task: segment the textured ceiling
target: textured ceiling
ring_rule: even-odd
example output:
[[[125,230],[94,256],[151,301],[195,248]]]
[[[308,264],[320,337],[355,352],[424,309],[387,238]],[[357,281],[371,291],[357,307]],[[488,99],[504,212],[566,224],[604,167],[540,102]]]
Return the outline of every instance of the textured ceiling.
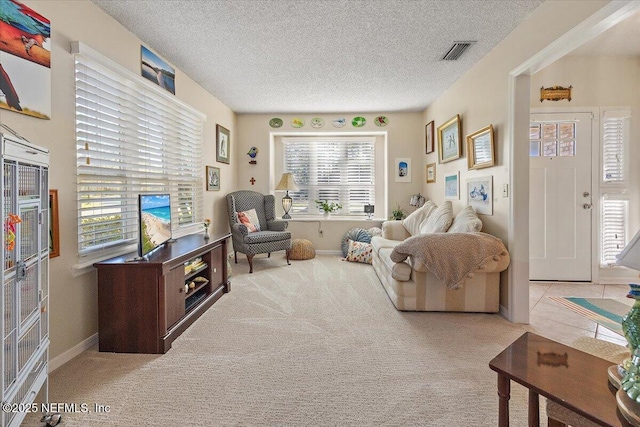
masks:
[[[415,111],[423,110],[504,38],[540,4],[543,0],[304,0],[92,0],[102,9],[139,37],[142,41],[237,113],[269,113]],[[457,61],[440,61],[454,41],[478,41]]]

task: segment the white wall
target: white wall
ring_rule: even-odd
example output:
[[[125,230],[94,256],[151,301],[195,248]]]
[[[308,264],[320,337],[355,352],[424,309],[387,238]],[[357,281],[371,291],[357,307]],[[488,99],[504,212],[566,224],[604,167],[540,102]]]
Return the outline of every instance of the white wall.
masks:
[[[438,203],[444,200],[442,182],[444,174],[460,171],[460,180],[462,184],[470,177],[492,175],[494,186],[494,212],[492,216],[482,215],[484,230],[499,237],[507,244],[510,209],[510,199],[502,197],[502,186],[509,183],[511,172],[509,131],[506,127],[509,108],[509,76],[511,71],[603,6],[608,1],[545,1],[505,39],[424,111],[422,127],[434,119],[436,128],[456,114],[461,114],[463,136],[471,133],[489,124],[493,124],[495,131],[496,166],[476,171],[469,171],[467,167],[467,152],[463,149],[463,157],[455,161],[437,165],[436,183],[423,185],[423,192]],[[508,271],[501,274],[501,305],[509,310],[509,294]],[[437,162],[437,153],[422,156],[424,164]],[[457,204],[461,206],[467,203],[464,197]],[[528,171],[514,171],[528,175]],[[522,261],[512,258],[512,263]],[[510,187],[508,197],[512,197]]]
[[[422,190],[422,184],[425,180],[425,173],[421,158],[424,148],[424,132],[421,125],[422,113],[395,113],[381,112],[362,114],[345,113],[325,114],[271,114],[267,115],[249,114],[238,114],[238,137],[236,141],[239,159],[238,170],[238,189],[242,189],[268,193],[270,189],[269,180],[274,179],[276,186],[280,176],[271,177],[269,168],[270,146],[270,133],[276,132],[279,134],[287,132],[306,133],[345,132],[386,132],[388,141],[387,158],[387,170],[389,181],[387,203],[389,212],[384,212],[379,206],[375,207],[376,218],[388,218],[391,210],[398,203],[410,213],[413,209],[409,205],[410,196]],[[288,229],[292,232],[293,238],[305,238],[312,241],[317,250],[338,251],[345,231],[356,227],[367,228],[380,225],[380,221],[344,221],[337,218],[321,222],[324,232],[321,238],[318,232],[318,224],[291,221]],[[412,159],[412,178],[410,183],[398,183],[394,181],[394,158],[407,157]],[[366,118],[366,124],[361,128],[355,128],[350,123],[352,118],[359,115]],[[258,147],[257,164],[251,165],[247,153],[252,146]],[[380,128],[374,124],[374,118],[384,114],[389,120],[389,125]],[[323,118],[325,122],[324,126],[318,129],[312,128],[309,124],[313,117]],[[285,124],[280,128],[274,129],[269,126],[269,121],[275,117],[281,118]],[[341,117],[347,118],[347,124],[342,128],[335,128],[330,121]],[[303,128],[293,128],[290,124],[293,118],[301,118],[306,122]],[[277,191],[276,197],[278,209],[283,194]],[[253,186],[249,181],[252,177],[256,180]],[[375,179],[382,179],[382,175],[378,175]]]
[[[531,77],[531,108],[551,107],[556,108],[601,107],[630,107],[632,116],[631,120],[629,185],[629,231],[631,236],[640,229],[640,57],[606,57],[584,56],[567,56],[546,67]],[[572,100],[539,103],[540,87],[556,86],[572,86]],[[600,283],[609,283],[620,277],[633,277],[638,274],[634,271],[622,268],[600,268]],[[600,170],[597,164],[593,173],[599,174]],[[597,189],[593,190],[597,199]],[[597,141],[599,147],[601,141]],[[594,262],[600,262],[597,258]]]
[[[58,189],[60,225],[60,256],[50,261],[50,316],[51,358],[55,357],[79,344],[97,332],[97,296],[96,275],[93,269],[74,278],[72,266],[78,262],[77,237],[76,170],[75,159],[74,62],[70,50],[70,41],[80,41],[135,73],[140,74],[140,40],[103,12],[90,1],[25,1],[24,3],[50,20],[52,27],[52,64],[51,68],[52,90],[52,120],[41,120],[0,109],[0,120],[32,142],[50,149],[50,188]],[[180,70],[176,69],[176,97],[207,115],[204,130],[204,163],[221,167],[223,178],[221,192],[205,192],[205,217],[213,218],[213,234],[228,230],[222,195],[236,187],[234,165],[215,164],[215,124],[222,124],[234,134],[236,128],[235,115],[231,110],[189,78]],[[144,45],[162,54],[161,47],[145,42]]]

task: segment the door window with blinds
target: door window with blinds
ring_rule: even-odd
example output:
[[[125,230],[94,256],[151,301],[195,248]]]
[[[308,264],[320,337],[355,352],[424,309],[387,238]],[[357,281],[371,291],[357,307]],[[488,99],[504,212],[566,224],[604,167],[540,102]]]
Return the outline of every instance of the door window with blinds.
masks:
[[[315,215],[319,213],[314,201],[318,200],[338,203],[343,206],[338,215],[364,215],[364,205],[376,203],[376,138],[370,137],[290,137],[282,138],[283,160],[283,171],[293,173],[299,190],[290,194],[293,199],[291,213]]]
[[[628,171],[629,155],[629,135],[631,112],[626,109],[607,109],[602,112],[601,123],[602,128],[601,171],[600,191],[601,195],[601,245],[600,249],[601,265],[611,267],[616,266],[616,256],[624,249],[629,239],[628,223],[629,199],[628,195],[629,187]]]
[[[96,60],[81,52],[75,56],[78,236],[79,256],[99,257],[100,251],[111,251],[119,246],[128,246],[138,241],[137,196],[141,193],[171,193],[172,230],[202,221],[202,167],[201,163],[203,115],[167,94],[161,94],[157,88],[151,88],[131,71],[103,65],[106,59]]]

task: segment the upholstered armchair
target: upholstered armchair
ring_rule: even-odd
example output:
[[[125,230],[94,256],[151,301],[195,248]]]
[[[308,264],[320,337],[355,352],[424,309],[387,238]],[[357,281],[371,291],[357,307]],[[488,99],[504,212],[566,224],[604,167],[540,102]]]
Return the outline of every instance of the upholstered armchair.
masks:
[[[285,230],[288,226],[288,222],[275,218],[275,197],[271,195],[264,195],[255,191],[242,190],[226,194],[229,223],[231,229],[235,263],[237,264],[237,252],[244,253],[247,257],[251,274],[253,270],[252,260],[256,254],[267,253],[269,258],[272,251],[286,250],[287,264],[290,265],[291,233]],[[255,209],[255,214],[251,211]]]

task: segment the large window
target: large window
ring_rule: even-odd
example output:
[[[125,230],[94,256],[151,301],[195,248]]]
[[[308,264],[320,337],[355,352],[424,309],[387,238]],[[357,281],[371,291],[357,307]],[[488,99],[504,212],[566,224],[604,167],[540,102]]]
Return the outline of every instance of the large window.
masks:
[[[171,193],[172,227],[175,230],[202,220],[202,167],[201,163],[203,115],[169,95],[165,95],[130,73],[87,49],[92,55],[84,54],[82,49],[75,57],[76,103],[77,183],[78,231],[78,247],[80,255],[95,258],[113,253],[114,248],[128,246],[137,241],[137,194],[142,193]]]
[[[330,136],[326,137],[287,137],[282,139],[284,157],[283,170],[294,174],[299,191],[290,193],[293,198],[292,213],[319,214],[314,200],[325,200],[342,204],[339,215],[364,215],[364,204],[375,204],[376,196],[376,142],[374,137],[341,137]]]

